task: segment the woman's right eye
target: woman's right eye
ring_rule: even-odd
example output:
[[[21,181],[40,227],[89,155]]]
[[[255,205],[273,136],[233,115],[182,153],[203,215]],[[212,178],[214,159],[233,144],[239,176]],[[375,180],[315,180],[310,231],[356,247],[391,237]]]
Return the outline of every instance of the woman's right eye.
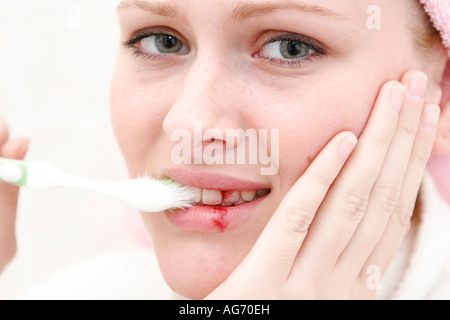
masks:
[[[153,54],[157,54],[161,53],[166,54],[175,53],[182,54],[186,54],[189,52],[188,48],[184,45],[182,41],[175,37],[171,35],[167,34],[161,34],[159,35],[155,35],[142,39],[140,44],[142,48],[148,53]]]
[[[189,53],[189,49],[181,40],[174,36],[169,34],[163,33],[144,33],[139,35],[137,35],[132,39],[126,42],[125,45],[126,46],[134,49],[134,53],[140,55],[144,55],[149,58],[155,57],[160,57],[173,54],[183,55]]]

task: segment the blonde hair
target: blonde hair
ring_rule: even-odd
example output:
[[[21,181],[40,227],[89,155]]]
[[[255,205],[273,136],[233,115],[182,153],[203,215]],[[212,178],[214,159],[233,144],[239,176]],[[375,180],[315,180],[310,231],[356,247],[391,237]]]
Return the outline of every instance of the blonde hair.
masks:
[[[412,7],[413,12],[412,13],[413,19],[411,26],[411,30],[414,38],[414,42],[415,46],[420,53],[427,56],[438,51],[443,47],[442,40],[441,36],[439,32],[434,26],[419,0],[414,0],[416,3]]]

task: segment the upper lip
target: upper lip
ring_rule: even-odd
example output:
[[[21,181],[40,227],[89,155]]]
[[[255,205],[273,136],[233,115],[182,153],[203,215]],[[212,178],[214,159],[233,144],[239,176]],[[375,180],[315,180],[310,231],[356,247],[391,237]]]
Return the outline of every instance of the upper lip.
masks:
[[[264,189],[270,189],[269,185],[262,183],[243,179],[219,173],[200,171],[189,170],[189,169],[178,167],[175,167],[164,170],[163,174],[168,177],[177,182],[188,186],[197,187],[210,190],[222,190],[245,191],[254,191]]]

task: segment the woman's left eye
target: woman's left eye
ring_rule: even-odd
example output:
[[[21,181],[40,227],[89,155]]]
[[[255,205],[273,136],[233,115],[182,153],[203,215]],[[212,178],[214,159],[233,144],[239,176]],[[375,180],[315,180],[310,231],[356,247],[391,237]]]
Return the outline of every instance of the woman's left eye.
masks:
[[[314,52],[314,50],[309,47],[305,44],[298,41],[279,40],[275,42],[269,43],[264,47],[261,53],[264,57],[268,57],[280,59],[297,59],[305,57]]]
[[[303,62],[308,61],[315,57],[317,57],[326,53],[324,49],[317,44],[309,43],[305,40],[301,40],[286,38],[274,39],[269,41],[263,46],[262,50],[257,53],[257,57],[269,60],[271,63],[275,63],[280,65],[289,64],[290,67],[300,67]]]

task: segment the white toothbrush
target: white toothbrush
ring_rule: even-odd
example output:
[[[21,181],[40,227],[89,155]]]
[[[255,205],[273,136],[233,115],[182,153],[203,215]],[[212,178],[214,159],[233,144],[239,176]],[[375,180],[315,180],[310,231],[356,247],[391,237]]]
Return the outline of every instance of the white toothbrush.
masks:
[[[158,180],[146,177],[137,179],[120,181],[110,181],[94,180],[70,175],[55,167],[47,163],[31,161],[23,161],[0,158],[0,181],[6,182],[21,187],[25,187],[30,189],[44,191],[62,187],[72,188],[87,191],[94,192],[114,198],[142,212],[158,212],[171,209],[192,207],[195,195],[189,187],[181,185],[170,179],[162,180]]]

